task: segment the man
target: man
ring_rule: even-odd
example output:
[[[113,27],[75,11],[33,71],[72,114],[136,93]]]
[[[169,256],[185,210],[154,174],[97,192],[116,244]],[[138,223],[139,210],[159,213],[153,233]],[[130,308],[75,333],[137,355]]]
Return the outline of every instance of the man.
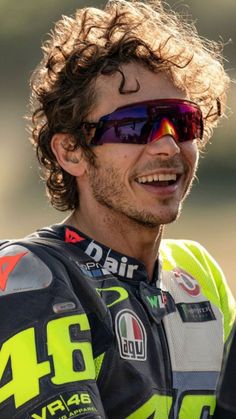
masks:
[[[1,359],[0,418],[64,419],[71,418],[147,419],[156,418],[207,419],[215,413],[215,391],[221,366],[224,345],[230,334],[234,318],[234,302],[221,271],[209,254],[198,244],[191,241],[162,240],[163,226],[174,221],[179,215],[182,203],[189,191],[197,169],[199,152],[205,145],[225,106],[225,96],[229,81],[214,47],[200,39],[192,25],[187,24],[157,1],[151,5],[112,0],[103,10],[91,8],[77,10],[75,17],[65,17],[57,23],[52,37],[44,44],[44,58],[32,79],[33,139],[39,160],[44,170],[48,194],[55,208],[72,211],[63,223],[43,229],[22,241],[3,244],[1,252],[1,317],[4,321],[1,327]]]

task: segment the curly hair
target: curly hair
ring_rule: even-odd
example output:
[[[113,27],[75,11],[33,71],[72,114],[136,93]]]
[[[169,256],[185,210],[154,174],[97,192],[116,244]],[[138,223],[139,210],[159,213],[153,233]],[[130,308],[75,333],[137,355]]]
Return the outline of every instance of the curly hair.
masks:
[[[227,89],[230,81],[223,67],[220,44],[200,38],[194,25],[173,11],[159,0],[151,0],[147,3],[122,0],[110,0],[102,10],[91,7],[77,10],[74,17],[63,16],[61,20],[57,22],[49,40],[43,44],[44,57],[34,73],[31,81],[32,93],[31,99],[32,119],[32,141],[35,147],[39,162],[43,169],[48,194],[53,206],[62,211],[79,207],[79,196],[75,178],[61,168],[51,149],[51,138],[56,133],[68,133],[73,140],[73,149],[81,147],[91,164],[95,164],[95,156],[81,128],[81,124],[95,105],[96,99],[94,87],[98,75],[111,75],[118,71],[122,74],[122,81],[119,90],[121,94],[127,93],[124,88],[125,79],[120,65],[135,62],[156,73],[163,71],[170,76],[175,86],[184,91],[189,99],[199,104],[205,118],[203,140],[198,144],[201,148],[207,143],[219,118],[219,107],[224,112]]]

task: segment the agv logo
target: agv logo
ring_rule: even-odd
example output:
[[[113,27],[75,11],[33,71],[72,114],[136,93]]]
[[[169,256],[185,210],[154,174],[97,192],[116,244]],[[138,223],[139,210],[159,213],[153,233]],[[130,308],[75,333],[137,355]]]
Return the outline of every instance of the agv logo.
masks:
[[[116,317],[115,322],[115,326],[116,332],[119,348],[120,356],[125,359],[134,360],[145,361],[147,356],[146,354],[147,350],[146,347],[147,345],[146,332],[142,322],[134,312],[126,309],[119,312]]]

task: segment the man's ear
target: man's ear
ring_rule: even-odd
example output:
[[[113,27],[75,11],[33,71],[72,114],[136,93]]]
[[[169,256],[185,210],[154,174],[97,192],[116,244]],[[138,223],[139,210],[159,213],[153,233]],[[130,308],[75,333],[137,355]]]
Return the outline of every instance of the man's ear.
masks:
[[[51,147],[54,154],[60,166],[67,172],[73,176],[81,176],[84,174],[86,167],[86,163],[83,157],[82,151],[80,147],[73,151],[74,142],[72,137],[68,134],[60,133],[56,133],[52,138],[51,143]]]

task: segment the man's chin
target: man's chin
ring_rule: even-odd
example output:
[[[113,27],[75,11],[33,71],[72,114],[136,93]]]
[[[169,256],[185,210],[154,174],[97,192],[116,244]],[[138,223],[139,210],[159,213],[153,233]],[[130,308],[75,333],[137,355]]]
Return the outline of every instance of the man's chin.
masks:
[[[167,216],[161,216],[156,219],[156,223],[155,221],[154,224],[159,225],[167,225],[172,223],[176,221],[181,213],[177,212],[176,213],[165,215]]]
[[[129,215],[130,220],[144,227],[149,228],[156,228],[161,226],[159,225],[164,225],[169,224],[177,220],[180,214],[181,210],[181,208],[176,209],[178,210],[172,211],[165,211],[165,213],[156,214],[144,212],[139,213],[135,214]]]
[[[175,222],[179,217],[181,213],[182,207],[183,206],[180,206],[174,210],[167,212],[160,217],[162,220],[162,224],[169,224]]]

